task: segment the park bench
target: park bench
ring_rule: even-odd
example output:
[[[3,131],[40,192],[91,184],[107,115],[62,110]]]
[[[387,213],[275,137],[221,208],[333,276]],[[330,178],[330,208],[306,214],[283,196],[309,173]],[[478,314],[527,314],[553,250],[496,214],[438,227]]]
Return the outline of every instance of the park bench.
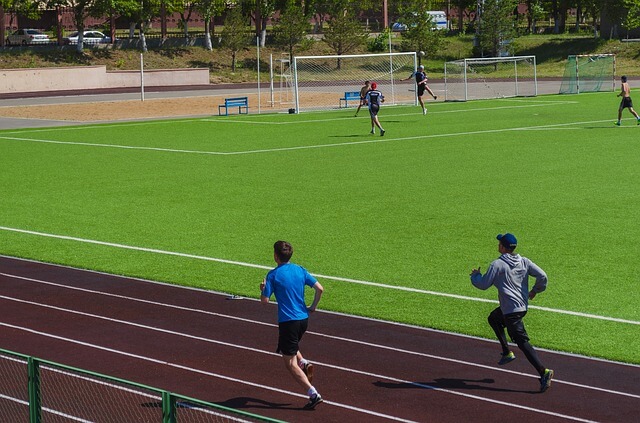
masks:
[[[342,102],[344,102],[344,107],[347,108],[348,106],[348,101],[351,100],[355,100],[360,101],[360,92],[356,91],[351,91],[353,92],[344,92],[344,97],[340,98],[339,107],[342,108]]]
[[[244,114],[248,114],[248,97],[239,97],[235,98],[226,98],[224,105],[219,105],[219,115],[221,115],[221,109],[224,108],[225,110],[225,116],[228,116],[229,108],[232,107],[238,107],[238,113],[242,115],[244,108]]]

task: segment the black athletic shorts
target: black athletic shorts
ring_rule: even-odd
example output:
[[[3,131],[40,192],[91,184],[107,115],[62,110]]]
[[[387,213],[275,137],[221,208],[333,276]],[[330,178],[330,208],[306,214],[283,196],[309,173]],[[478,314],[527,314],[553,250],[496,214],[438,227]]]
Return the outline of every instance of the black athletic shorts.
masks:
[[[378,114],[380,106],[377,104],[371,104],[369,108],[370,115],[372,118],[376,116]]]
[[[623,97],[620,106],[621,109],[628,108],[633,108],[632,99],[629,97]]]
[[[299,343],[307,329],[308,325],[308,319],[297,320],[282,322],[279,323],[279,333],[278,346],[276,352],[288,356],[296,355],[299,349]]]
[[[425,84],[421,84],[417,86],[418,92],[418,97],[420,97],[424,94],[426,87],[426,85]]]

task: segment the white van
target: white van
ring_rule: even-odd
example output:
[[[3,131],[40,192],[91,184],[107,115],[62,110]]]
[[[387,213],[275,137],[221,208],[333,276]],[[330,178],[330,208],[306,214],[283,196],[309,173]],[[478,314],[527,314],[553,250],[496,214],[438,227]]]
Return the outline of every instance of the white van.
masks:
[[[428,11],[427,13],[431,16],[431,20],[435,25],[435,30],[449,30],[448,25],[447,16],[444,11]],[[407,31],[407,25],[397,22],[392,25],[392,31]]]
[[[447,14],[443,11],[428,11],[427,13],[432,16],[432,21],[434,22],[436,29],[441,30],[447,30],[448,28]]]

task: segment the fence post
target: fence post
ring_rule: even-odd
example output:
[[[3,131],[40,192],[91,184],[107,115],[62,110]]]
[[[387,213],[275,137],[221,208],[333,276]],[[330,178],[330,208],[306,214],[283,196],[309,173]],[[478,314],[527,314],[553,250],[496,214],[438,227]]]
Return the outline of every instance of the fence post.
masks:
[[[39,369],[40,363],[32,357],[28,357],[28,385],[29,407],[29,415],[30,423],[41,423],[41,407],[40,384],[40,374]]]
[[[163,421],[163,423],[176,423],[176,398],[167,391],[163,391],[162,394]]]

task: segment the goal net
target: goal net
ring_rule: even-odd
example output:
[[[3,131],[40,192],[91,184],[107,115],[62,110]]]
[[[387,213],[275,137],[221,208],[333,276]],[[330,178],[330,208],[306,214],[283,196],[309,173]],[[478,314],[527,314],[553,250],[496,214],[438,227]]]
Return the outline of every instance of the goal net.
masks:
[[[584,92],[615,91],[615,54],[600,54],[598,55],[570,55],[568,57],[559,93],[562,94],[574,94]]]
[[[485,99],[524,96],[537,96],[536,60],[535,56],[515,56],[511,57],[471,58],[458,60],[445,63],[445,101],[464,101],[478,99]]]
[[[411,75],[416,68],[416,52],[410,53],[397,53],[354,55],[314,56],[298,56],[293,58],[294,95],[296,112],[307,110],[316,110],[337,109],[347,107],[355,107],[359,106],[359,100],[345,95],[346,93],[360,91],[366,80],[378,83],[378,88],[385,97],[384,105],[416,104],[417,100],[414,80],[408,81],[401,81]],[[344,97],[349,97],[345,102]]]

